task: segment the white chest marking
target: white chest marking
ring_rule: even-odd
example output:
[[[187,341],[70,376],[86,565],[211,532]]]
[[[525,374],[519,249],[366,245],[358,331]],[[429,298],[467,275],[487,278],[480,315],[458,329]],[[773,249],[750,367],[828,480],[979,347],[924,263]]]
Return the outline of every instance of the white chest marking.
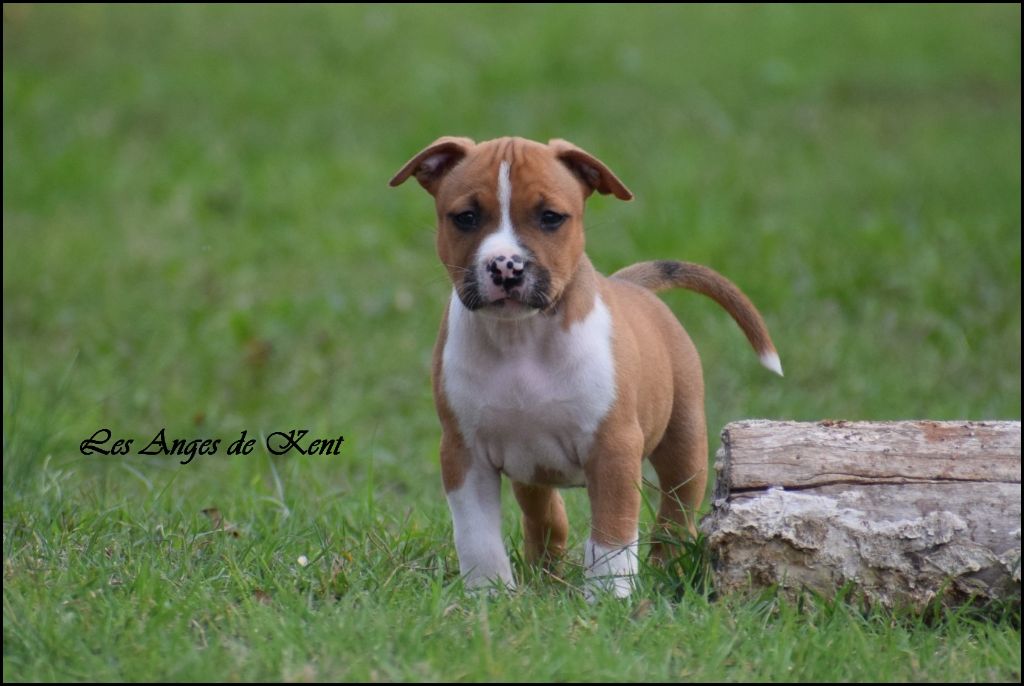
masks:
[[[475,462],[484,461],[516,481],[568,486],[585,484],[582,469],[593,442],[595,432],[615,400],[615,389],[611,315],[598,295],[588,316],[564,330],[560,318],[538,315],[510,322],[481,316],[467,310],[453,293],[449,307],[447,336],[442,361],[443,386],[448,401]]]

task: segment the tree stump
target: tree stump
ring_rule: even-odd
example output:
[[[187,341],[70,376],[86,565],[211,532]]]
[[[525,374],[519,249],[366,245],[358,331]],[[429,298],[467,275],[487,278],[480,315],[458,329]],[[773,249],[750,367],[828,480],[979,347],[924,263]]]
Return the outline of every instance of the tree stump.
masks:
[[[716,461],[717,480],[713,508],[701,525],[712,551],[715,585],[721,591],[777,586],[789,597],[808,589],[827,595],[850,583],[856,593],[886,606],[922,607],[936,598],[949,605],[969,599],[1020,599],[1021,513],[1020,421],[783,422],[758,420],[731,423],[725,427]]]

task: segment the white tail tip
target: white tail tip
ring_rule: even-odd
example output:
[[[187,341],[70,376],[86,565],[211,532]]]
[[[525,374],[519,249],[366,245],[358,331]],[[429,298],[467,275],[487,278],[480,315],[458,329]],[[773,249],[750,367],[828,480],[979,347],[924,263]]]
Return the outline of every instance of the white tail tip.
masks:
[[[760,360],[763,366],[781,376],[784,376],[780,359],[777,353],[773,351],[760,354]]]

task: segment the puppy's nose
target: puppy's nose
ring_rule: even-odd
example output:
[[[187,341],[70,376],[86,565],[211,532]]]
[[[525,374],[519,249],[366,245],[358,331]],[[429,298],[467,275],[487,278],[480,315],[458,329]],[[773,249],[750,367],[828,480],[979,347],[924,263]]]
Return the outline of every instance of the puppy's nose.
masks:
[[[503,287],[507,292],[522,284],[524,279],[523,275],[527,265],[526,259],[519,255],[498,255],[490,260],[487,265],[487,270],[495,286]]]

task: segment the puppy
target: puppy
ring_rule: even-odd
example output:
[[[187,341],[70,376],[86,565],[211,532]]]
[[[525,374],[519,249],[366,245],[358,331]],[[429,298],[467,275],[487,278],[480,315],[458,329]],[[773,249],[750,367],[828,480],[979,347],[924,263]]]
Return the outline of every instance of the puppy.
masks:
[[[432,377],[435,402],[442,429],[440,452],[443,484],[452,516],[460,569],[468,587],[515,584],[501,533],[500,480],[506,474],[522,511],[526,559],[532,562],[552,562],[564,553],[569,528],[559,487],[587,487],[592,517],[590,535],[585,545],[585,592],[590,600],[603,591],[622,598],[631,594],[636,572],[642,460],[648,456],[660,482],[659,528],[694,530],[692,520],[706,489],[708,458],[701,363],[694,345],[671,311],[652,292],[675,286],[694,290],[715,300],[736,320],[766,367],[782,375],[780,362],[760,313],[734,284],[707,267],[676,261],[643,262],[626,268],[608,278],[597,272],[584,252],[584,202],[595,191],[629,201],[633,195],[605,164],[571,143],[555,139],[546,145],[520,138],[501,138],[477,144],[468,138],[442,137],[414,156],[389,182],[395,187],[412,176],[435,198],[437,217],[436,249],[453,285],[435,348]],[[656,543],[652,552],[656,559],[665,552]]]

